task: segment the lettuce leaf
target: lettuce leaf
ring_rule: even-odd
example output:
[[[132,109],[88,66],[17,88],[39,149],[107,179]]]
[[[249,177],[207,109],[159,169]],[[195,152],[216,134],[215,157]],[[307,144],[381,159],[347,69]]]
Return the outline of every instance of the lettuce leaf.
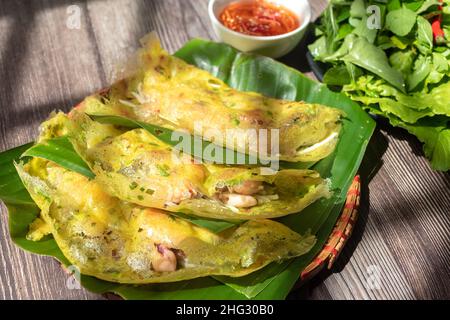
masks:
[[[329,68],[323,79],[326,84],[339,87],[352,99],[360,103],[363,108],[375,114],[388,118],[391,124],[405,129],[424,143],[424,153],[430,161],[433,169],[445,171],[450,167],[449,123],[450,119],[450,1],[428,0],[415,1],[407,0],[392,0],[383,5],[380,0],[336,1],[331,2],[316,28],[316,34],[320,37],[308,47],[315,60],[326,63]],[[367,21],[374,21],[373,11],[369,10],[370,6],[377,6],[381,16],[379,20],[381,27],[374,32],[360,32],[368,28]],[[438,13],[442,18],[441,26],[445,33],[444,39],[435,42],[432,25]],[[333,30],[345,30],[345,37],[339,36]],[[351,72],[358,69],[358,73]],[[349,25],[355,28],[350,30]]]
[[[373,105],[365,108],[374,114],[387,116],[387,117],[391,125],[405,129],[411,134],[416,136],[424,145],[423,148],[425,156],[430,160],[430,164],[433,170],[444,171],[450,171],[450,122],[448,118],[444,117],[429,117],[421,119],[414,124],[405,123],[394,115],[386,113]]]
[[[413,125],[403,123],[399,123],[398,125],[417,137],[424,145],[424,154],[430,159],[431,167],[435,170],[446,171],[450,170],[450,129],[447,122],[446,126],[435,126],[438,120],[430,118]]]

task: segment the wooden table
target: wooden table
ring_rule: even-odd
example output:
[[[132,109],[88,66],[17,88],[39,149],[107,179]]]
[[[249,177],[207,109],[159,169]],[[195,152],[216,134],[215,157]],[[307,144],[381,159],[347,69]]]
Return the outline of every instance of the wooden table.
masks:
[[[207,0],[155,0],[151,1],[117,0],[111,1],[37,0],[31,1],[1,0],[0,9],[0,151],[31,141],[36,136],[38,125],[55,109],[68,110],[85,96],[107,85],[119,62],[125,60],[138,46],[138,38],[155,29],[166,48],[172,53],[193,37],[214,38],[207,14]],[[334,268],[330,272],[326,272],[293,294],[289,298],[326,299],[423,299],[450,298],[450,180],[448,174],[433,172],[422,155],[420,144],[405,132],[380,124],[371,142],[361,171],[365,182],[361,215],[354,234]],[[104,298],[82,290],[68,290],[66,284],[67,276],[53,259],[29,254],[20,250],[11,243],[8,233],[6,208],[1,205],[0,299],[100,299]],[[300,48],[284,60],[306,72],[304,49]],[[326,5],[326,0],[311,0],[316,17]],[[76,20],[69,19],[80,9],[80,28],[76,29]],[[368,168],[369,159],[378,161],[379,165],[375,171]]]

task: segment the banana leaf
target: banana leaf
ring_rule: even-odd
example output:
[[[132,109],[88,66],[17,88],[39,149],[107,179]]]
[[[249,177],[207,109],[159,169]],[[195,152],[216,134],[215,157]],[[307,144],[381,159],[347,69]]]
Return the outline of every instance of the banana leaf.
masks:
[[[67,137],[59,137],[57,138],[51,139],[35,144],[24,152],[21,157],[33,157],[42,158],[56,163],[62,167],[81,174],[91,179],[95,177],[95,175],[81,157],[76,152],[73,146]],[[194,216],[190,216],[180,213],[172,213],[183,219],[188,220],[192,223],[210,230],[213,232],[218,233],[227,229],[241,222],[234,222],[236,223],[212,219],[207,219]]]
[[[179,141],[174,141],[172,138],[173,130],[168,129],[143,122],[134,120],[119,116],[88,115],[94,120],[101,123],[118,125],[132,129],[143,128],[163,142],[171,146],[176,149]],[[191,141],[191,147],[184,151],[191,151],[191,155],[196,158],[206,162],[218,161],[208,153],[203,152],[213,143],[201,139],[200,137],[195,136],[182,132],[178,132],[179,137],[187,141]],[[222,154],[222,159],[219,159],[220,163],[226,163],[226,159],[234,159],[235,162],[238,159],[243,159],[245,163],[260,163],[259,159],[253,159],[248,155],[240,153],[236,151],[220,147],[223,151],[219,153]],[[203,148],[195,148],[196,144],[200,144]],[[179,151],[183,151],[183,150],[178,149]]]
[[[81,174],[91,179],[95,177],[95,176],[85,162],[78,156],[69,140],[65,137],[60,137],[51,139],[35,145],[30,148],[23,153],[21,157],[27,157],[25,156],[43,158],[56,163],[63,167]]]
[[[343,206],[346,194],[357,171],[375,126],[374,121],[352,101],[343,95],[328,90],[325,85],[316,82],[306,77],[297,71],[268,58],[254,56],[240,53],[226,45],[197,39],[189,42],[175,54],[179,58],[206,70],[225,81],[231,86],[239,90],[259,92],[271,97],[294,100],[303,100],[310,103],[319,103],[338,108],[346,113],[339,145],[332,155],[316,164],[311,168],[320,172],[322,176],[330,179],[335,195],[330,199],[323,199],[297,214],[279,220],[294,230],[301,233],[310,232],[318,238],[317,245],[306,255],[289,262],[273,264],[258,272],[242,278],[205,278],[173,284],[144,286],[135,286],[119,285],[102,281],[91,277],[81,276],[81,284],[96,293],[114,292],[125,298],[134,299],[284,299],[297,281],[300,273],[322,248],[331,232]],[[13,170],[12,161],[20,156],[29,146],[25,146],[16,150],[0,154],[0,197],[9,208],[11,236],[18,245],[26,250],[55,257],[64,263],[66,262],[52,239],[45,239],[39,242],[26,241],[25,235],[29,224],[39,212],[22,186],[13,183],[19,178]]]
[[[229,159],[233,159],[233,163],[239,163],[238,159],[244,164],[252,164],[264,166],[264,160],[252,155],[245,154],[216,145],[215,146],[215,150],[223,150],[219,152],[217,152],[223,156],[219,159],[215,156],[213,158],[209,152],[205,152],[213,143],[202,139],[200,137],[181,132],[177,132],[178,136],[187,141],[191,141],[191,146],[185,150],[178,149],[178,141],[174,141],[172,138],[173,130],[168,129],[143,122],[120,116],[110,115],[99,115],[89,114],[89,117],[93,120],[100,123],[120,126],[131,129],[141,128],[149,132],[163,142],[177,150],[190,153],[193,157],[205,162],[226,164]],[[309,169],[316,163],[310,162],[294,162],[280,161],[280,165],[285,169]],[[200,145],[202,148],[196,148],[196,145]]]

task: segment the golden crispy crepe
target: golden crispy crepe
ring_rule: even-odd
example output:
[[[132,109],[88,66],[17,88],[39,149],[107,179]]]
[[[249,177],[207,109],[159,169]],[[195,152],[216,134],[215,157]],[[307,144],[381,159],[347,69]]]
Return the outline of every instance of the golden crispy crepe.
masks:
[[[137,64],[123,78],[107,90],[87,98],[67,116],[60,113],[42,125],[39,142],[66,135],[80,156],[84,159],[95,175],[93,180],[44,159],[33,158],[26,164],[16,164],[16,168],[25,186],[41,211],[41,215],[30,226],[29,239],[38,240],[48,234],[52,234],[63,254],[83,274],[118,283],[143,284],[171,282],[215,275],[238,277],[249,274],[271,263],[300,256],[310,251],[316,241],[314,236],[301,236],[280,223],[266,219],[298,212],[317,200],[330,195],[327,183],[317,172],[309,170],[282,170],[272,175],[262,175],[259,168],[195,163],[190,155],[177,153],[144,129],[131,130],[96,122],[86,115],[116,115],[196,135],[201,134],[203,139],[230,147],[234,150],[253,155],[265,145],[268,150],[279,132],[279,152],[268,156],[291,162],[315,162],[326,157],[335,149],[341,128],[342,114],[339,110],[320,105],[272,99],[259,94],[234,90],[207,72],[190,65],[164,51],[156,39],[150,39],[138,54]],[[238,220],[236,226],[216,234],[168,211],[226,220]],[[254,130],[267,130],[267,141],[257,135],[254,142]],[[227,136],[228,141],[217,141],[217,133]],[[200,126],[203,132],[195,131]]]
[[[136,284],[171,282],[212,275],[243,276],[255,271],[274,261],[292,258],[308,252],[315,243],[315,238],[311,236],[302,237],[281,224],[268,220],[254,221],[248,222],[219,234],[214,234],[207,230],[172,216],[160,210],[146,208],[121,201],[105,193],[100,185],[77,173],[71,172],[45,160],[34,158],[26,166],[15,165],[25,186],[41,210],[41,217],[46,223],[66,258],[84,274],[114,282]]]
[[[251,92],[241,92],[233,89],[207,72],[188,64],[164,51],[155,37],[151,37],[139,53],[138,62],[129,76],[113,85],[110,89],[102,93],[88,98],[80,104],[79,108],[89,114],[104,115],[119,115],[171,129],[183,129],[192,134],[200,135],[206,140],[215,141],[216,132],[225,136],[226,129],[244,129],[226,132],[230,135],[222,144],[229,143],[227,147],[245,153],[256,155],[259,144],[266,144],[266,148],[270,151],[271,139],[277,139],[269,130],[266,143],[258,137],[258,143],[254,143],[253,132],[246,129],[279,129],[279,154],[268,154],[274,157],[279,155],[279,159],[292,162],[314,162],[326,157],[335,149],[341,128],[340,120],[342,115],[341,111],[321,105],[273,99]],[[202,128],[202,132],[196,132],[195,126]]]
[[[207,164],[196,164],[190,156],[174,152],[166,145],[143,129],[134,129],[121,134],[114,126],[97,123],[81,112],[73,111],[70,115],[69,128],[69,138],[77,151],[87,163],[96,176],[96,180],[109,193],[123,200],[144,206],[207,217],[228,220],[273,218],[299,212],[320,198],[330,196],[327,184],[317,172],[309,170],[282,170],[272,175],[261,175],[260,168],[236,167],[229,167]]]

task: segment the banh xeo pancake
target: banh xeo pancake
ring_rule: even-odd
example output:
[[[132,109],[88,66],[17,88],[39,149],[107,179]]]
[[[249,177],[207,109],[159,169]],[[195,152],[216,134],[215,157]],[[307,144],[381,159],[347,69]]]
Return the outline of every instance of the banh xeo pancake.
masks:
[[[84,274],[93,276],[108,281],[132,284],[171,282],[212,275],[243,276],[255,271],[274,261],[292,258],[308,252],[315,243],[315,236],[301,236],[280,223],[268,220],[250,221],[217,234],[170,215],[160,210],[142,207],[122,201],[104,192],[102,187],[95,181],[43,159],[34,158],[25,165],[15,164],[24,184],[41,211],[40,223],[45,222],[65,257]]]
[[[70,121],[64,120],[64,115],[59,115],[60,121],[67,121],[69,138],[77,151],[90,167],[96,176],[96,180],[109,193],[123,200],[140,205],[211,218],[228,220],[233,219],[252,219],[273,218],[299,212],[320,198],[330,196],[326,180],[313,170],[281,170],[272,175],[261,175],[260,168],[242,167],[236,166],[228,167],[211,164],[196,164],[188,154],[178,154],[144,129],[131,130],[121,133],[112,125],[101,124],[92,120],[85,113],[75,110],[70,115]],[[49,121],[57,122],[58,118]]]
[[[184,130],[218,144],[216,132],[226,135],[221,143],[240,152],[265,157],[258,152],[261,144],[266,145],[264,150],[268,150],[267,156],[290,162],[315,162],[326,157],[335,149],[341,128],[342,111],[321,105],[268,98],[258,93],[237,91],[205,71],[195,67],[169,54],[161,48],[159,41],[153,37],[138,54],[138,62],[125,78],[115,83],[110,89],[89,98],[82,102],[79,107],[89,114],[102,115],[118,115],[176,130]],[[267,129],[267,141],[255,136],[253,130]],[[273,141],[279,144],[279,151],[271,149]],[[272,129],[278,130],[279,140],[272,133]]]

